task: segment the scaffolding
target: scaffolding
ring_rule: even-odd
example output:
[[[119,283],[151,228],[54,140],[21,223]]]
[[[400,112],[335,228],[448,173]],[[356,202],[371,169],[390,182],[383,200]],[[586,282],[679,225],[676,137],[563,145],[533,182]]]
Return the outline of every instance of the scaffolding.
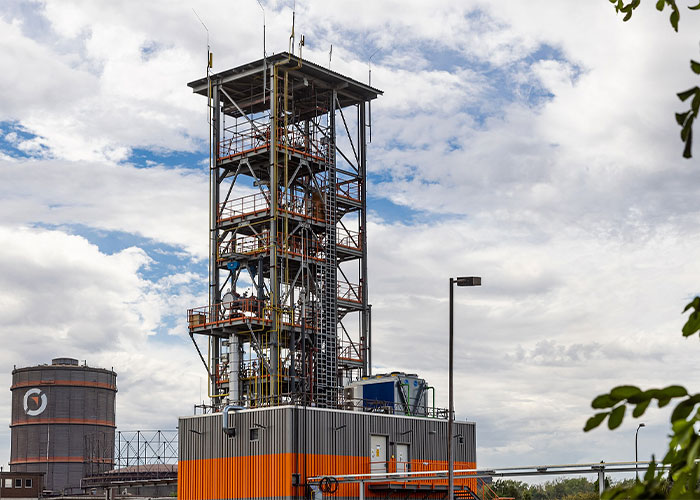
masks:
[[[338,408],[344,384],[370,374],[371,351],[370,310],[367,298],[366,190],[366,113],[369,103],[382,92],[288,53],[282,53],[189,83],[194,92],[207,97],[210,128],[210,197],[209,304],[188,310],[188,329],[208,372],[211,408],[217,410],[226,405],[253,407],[296,404]],[[204,336],[208,342],[206,357],[195,340]]]

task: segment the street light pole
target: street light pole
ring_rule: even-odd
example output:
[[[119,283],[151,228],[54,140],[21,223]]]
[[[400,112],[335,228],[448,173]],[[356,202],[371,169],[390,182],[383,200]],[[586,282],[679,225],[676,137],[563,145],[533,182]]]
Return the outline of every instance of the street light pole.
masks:
[[[449,401],[448,406],[447,452],[448,456],[448,500],[454,500],[454,463],[452,449],[453,419],[453,339],[454,335],[453,328],[453,318],[454,314],[453,309],[453,290],[454,280],[450,277],[449,306],[449,368],[448,397]]]
[[[635,435],[635,465],[636,477],[636,481],[639,482],[638,467],[638,433],[640,428],[645,427],[645,423],[640,423],[638,427],[637,428]]]
[[[454,405],[453,363],[454,325],[454,298],[453,287],[455,283],[459,286],[481,286],[481,277],[459,277],[457,278],[450,278],[449,305],[449,381],[448,385],[449,399],[448,418],[447,441],[448,467],[448,500],[454,500],[454,457],[452,445],[453,437]]]

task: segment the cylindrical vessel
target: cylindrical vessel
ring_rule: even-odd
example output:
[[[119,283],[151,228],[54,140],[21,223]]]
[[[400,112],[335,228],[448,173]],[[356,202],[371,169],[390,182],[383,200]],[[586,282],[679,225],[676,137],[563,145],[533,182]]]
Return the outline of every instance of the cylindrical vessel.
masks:
[[[80,365],[75,358],[55,358],[52,364],[13,369],[11,432],[11,449],[10,470],[21,472],[46,472],[44,488],[57,493],[69,493],[77,490],[83,477],[112,468],[114,459],[116,373],[111,370]]]

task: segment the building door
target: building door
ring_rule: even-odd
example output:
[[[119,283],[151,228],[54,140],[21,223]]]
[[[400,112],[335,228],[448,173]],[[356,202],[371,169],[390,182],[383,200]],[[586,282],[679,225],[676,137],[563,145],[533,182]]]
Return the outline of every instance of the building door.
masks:
[[[370,435],[370,473],[387,473],[387,437],[378,435]]]
[[[410,468],[409,445],[407,444],[396,444],[396,472],[409,472]]]

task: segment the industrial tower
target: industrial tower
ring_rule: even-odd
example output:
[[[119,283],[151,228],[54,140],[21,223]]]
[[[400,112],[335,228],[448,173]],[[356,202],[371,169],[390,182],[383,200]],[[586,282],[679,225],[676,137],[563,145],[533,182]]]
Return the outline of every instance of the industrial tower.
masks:
[[[203,78],[188,84],[196,93],[207,97],[210,127],[210,190],[209,305],[188,310],[189,333],[193,340],[207,336],[207,359],[197,347],[207,368],[212,410],[232,405],[248,408],[292,404],[330,408],[339,405],[340,389],[348,382],[370,374],[370,311],[367,299],[366,190],[366,140],[368,105],[381,91],[286,52]]]

